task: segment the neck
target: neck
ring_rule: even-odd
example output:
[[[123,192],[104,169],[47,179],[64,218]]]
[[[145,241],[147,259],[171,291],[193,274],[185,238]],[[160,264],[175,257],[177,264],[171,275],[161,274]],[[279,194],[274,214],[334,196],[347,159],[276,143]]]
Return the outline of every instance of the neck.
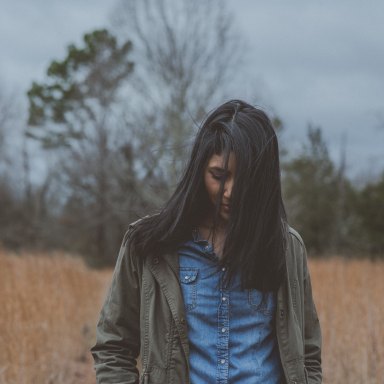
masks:
[[[200,222],[199,227],[200,228],[206,231],[208,231],[216,236],[220,235],[224,235],[226,232],[227,226],[227,222],[223,220],[219,220],[214,226],[214,224],[212,216],[207,216],[205,219]]]
[[[214,228],[212,217],[204,219],[198,227],[199,233],[202,238],[210,242],[213,246],[215,253],[220,257],[221,257],[224,244],[226,236],[227,223],[223,221],[219,221]]]

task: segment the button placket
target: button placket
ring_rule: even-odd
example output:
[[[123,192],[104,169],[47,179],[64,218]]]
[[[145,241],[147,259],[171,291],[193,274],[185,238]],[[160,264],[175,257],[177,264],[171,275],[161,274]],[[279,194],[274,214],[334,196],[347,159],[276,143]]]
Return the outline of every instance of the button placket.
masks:
[[[222,286],[220,290],[221,297],[221,301],[218,310],[218,343],[217,347],[218,365],[219,382],[226,382],[229,376],[229,291]]]

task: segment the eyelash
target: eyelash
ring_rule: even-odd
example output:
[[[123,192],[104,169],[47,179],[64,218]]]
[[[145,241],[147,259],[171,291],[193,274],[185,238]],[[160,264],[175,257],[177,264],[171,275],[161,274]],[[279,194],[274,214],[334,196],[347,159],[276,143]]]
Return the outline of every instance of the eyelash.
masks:
[[[211,173],[213,179],[220,181],[224,179],[225,179],[225,175],[216,175],[218,174]]]

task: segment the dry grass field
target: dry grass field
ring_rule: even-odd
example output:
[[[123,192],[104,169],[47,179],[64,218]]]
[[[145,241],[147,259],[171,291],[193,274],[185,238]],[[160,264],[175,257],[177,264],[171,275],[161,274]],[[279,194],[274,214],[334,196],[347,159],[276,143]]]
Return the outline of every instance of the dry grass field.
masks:
[[[323,338],[323,359],[324,383],[337,384],[384,384],[384,262],[361,260],[346,261],[342,259],[333,258],[325,260],[311,260],[310,267],[312,278],[313,291],[322,328]]]
[[[0,251],[0,384],[94,384],[95,380],[90,355],[88,351],[94,340],[94,331],[99,309],[111,275],[110,271],[102,272],[88,270],[81,261],[61,254],[40,255],[10,255]],[[310,264],[314,294],[323,330],[323,349],[324,383],[337,384],[384,384],[384,262],[358,261],[347,262],[337,258],[323,260],[312,260]]]
[[[109,277],[111,272],[101,272],[89,271],[81,260],[72,258],[62,254],[52,254],[44,256],[34,255],[7,255],[0,251],[0,307],[1,311],[0,324],[0,384],[57,384],[94,383],[95,379],[88,351],[94,337],[95,324]]]

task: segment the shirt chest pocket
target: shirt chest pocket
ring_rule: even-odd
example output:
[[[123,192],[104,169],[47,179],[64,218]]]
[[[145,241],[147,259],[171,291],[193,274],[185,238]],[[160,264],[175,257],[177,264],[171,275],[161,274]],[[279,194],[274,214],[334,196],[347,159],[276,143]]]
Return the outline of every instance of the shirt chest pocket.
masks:
[[[198,279],[199,269],[191,267],[180,267],[179,274],[182,292],[183,294],[184,304],[186,312],[193,310],[197,305],[197,293]]]
[[[248,292],[248,303],[252,310],[256,312],[260,313],[271,318],[274,314],[276,309],[276,300],[275,296],[273,292],[267,292],[263,294],[261,291],[254,289],[250,289]]]

